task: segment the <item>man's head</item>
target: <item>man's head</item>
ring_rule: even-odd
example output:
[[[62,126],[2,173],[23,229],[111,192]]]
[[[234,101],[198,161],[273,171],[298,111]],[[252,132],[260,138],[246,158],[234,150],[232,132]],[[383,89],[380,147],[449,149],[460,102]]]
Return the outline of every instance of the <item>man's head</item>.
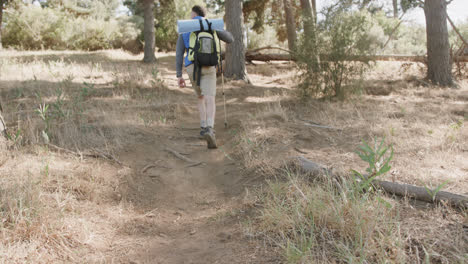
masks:
[[[202,7],[198,5],[196,5],[192,7],[192,10],[191,15],[192,19],[196,17],[197,16],[205,17],[206,13],[205,9]]]

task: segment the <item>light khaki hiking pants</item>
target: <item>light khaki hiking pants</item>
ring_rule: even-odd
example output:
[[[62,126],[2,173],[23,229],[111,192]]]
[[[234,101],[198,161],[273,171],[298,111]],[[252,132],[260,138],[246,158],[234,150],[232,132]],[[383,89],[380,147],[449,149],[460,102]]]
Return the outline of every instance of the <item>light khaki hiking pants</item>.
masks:
[[[198,87],[196,83],[193,79],[194,64],[190,64],[186,69],[190,79],[193,88],[198,96],[204,95],[209,96],[216,96],[216,67],[212,66],[206,66],[202,67],[201,74],[200,87]]]

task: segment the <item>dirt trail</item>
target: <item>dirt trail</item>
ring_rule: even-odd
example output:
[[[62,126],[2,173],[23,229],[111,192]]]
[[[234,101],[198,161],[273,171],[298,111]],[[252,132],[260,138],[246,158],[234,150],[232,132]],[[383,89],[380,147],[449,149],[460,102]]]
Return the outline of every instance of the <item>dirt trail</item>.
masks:
[[[127,199],[150,220],[130,223],[127,232],[141,238],[145,245],[139,250],[127,257],[136,263],[274,263],[275,261],[265,255],[258,243],[245,237],[239,223],[245,219],[245,214],[242,210],[242,203],[244,188],[243,182],[242,165],[228,156],[230,151],[228,142],[232,139],[232,135],[223,127],[222,96],[217,97],[217,118],[215,127],[217,135],[219,148],[215,150],[208,150],[205,141],[198,139],[198,114],[196,110],[196,97],[185,89],[186,95],[180,97],[191,109],[174,124],[155,131],[146,130],[136,136],[118,156],[121,161],[132,170],[127,180]],[[169,68],[163,76],[170,89],[177,89],[174,69]],[[168,148],[175,151],[188,158],[201,164],[197,165],[183,160],[168,152]],[[236,108],[231,108],[231,116],[237,116]],[[236,126],[237,120],[231,120],[230,129]],[[170,65],[169,59],[165,64]]]

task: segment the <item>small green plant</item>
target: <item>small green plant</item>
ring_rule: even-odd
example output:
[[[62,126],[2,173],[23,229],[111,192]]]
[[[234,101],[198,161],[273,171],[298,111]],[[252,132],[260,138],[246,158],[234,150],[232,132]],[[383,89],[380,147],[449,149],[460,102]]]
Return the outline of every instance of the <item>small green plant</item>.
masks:
[[[432,200],[434,200],[436,196],[441,190],[444,186],[448,184],[448,181],[446,181],[436,187],[435,189],[431,189],[425,185],[424,186],[424,187],[429,195],[431,196]]]
[[[160,121],[162,124],[166,124],[167,122],[167,118],[165,116],[161,115],[160,116]]]
[[[368,166],[366,170],[366,174],[364,175],[355,170],[352,170],[354,176],[359,178],[355,182],[357,183],[360,190],[368,190],[371,185],[372,181],[378,177],[383,175],[391,169],[390,162],[393,158],[394,151],[392,145],[388,146],[385,145],[385,138],[379,141],[375,138],[371,148],[367,142],[363,140],[363,144],[359,146],[359,150],[355,152],[363,161],[367,162]],[[388,150],[391,152],[388,155]]]
[[[154,121],[151,114],[139,114],[138,116],[142,121],[145,127],[150,127],[154,122]]]
[[[20,142],[22,137],[21,135],[21,131],[22,130],[18,129],[17,130],[14,134],[7,132],[6,135],[7,139],[10,140],[13,144],[13,146],[17,146]]]
[[[120,85],[120,81],[119,77],[117,73],[118,71],[116,67],[112,73],[111,72],[112,78],[112,84],[116,90],[117,89],[118,89]]]
[[[16,88],[14,89],[15,93],[15,97],[16,99],[23,98],[24,96],[24,92],[23,88]]]
[[[51,119],[48,111],[49,107],[50,106],[44,103],[40,105],[39,106],[36,110],[36,112],[43,121],[45,124],[45,133],[48,133],[50,128],[50,121]]]
[[[456,131],[460,129],[463,125],[463,120],[459,119],[461,120],[458,120],[450,125],[451,128]]]
[[[59,88],[59,89],[56,90],[56,95],[57,97],[54,103],[52,103],[54,110],[53,114],[58,117],[65,117],[66,115],[65,111],[64,110],[65,101],[64,98],[63,90]]]
[[[83,85],[84,85],[81,90],[81,92],[80,94],[83,99],[88,97],[88,96],[92,95],[92,94],[95,90],[95,85],[94,83],[90,83],[84,82]]]
[[[73,81],[75,77],[73,74],[68,74],[62,81],[63,85],[66,87],[70,87],[73,82]]]
[[[154,66],[152,70],[152,78],[151,83],[152,81],[153,86],[157,86],[162,84],[163,82],[163,81],[160,76],[160,73],[157,67],[158,66]]]
[[[449,125],[450,129],[450,130],[447,135],[447,137],[450,141],[451,143],[455,143],[457,140],[457,138],[461,129],[462,128],[464,123],[462,119],[460,119],[455,122]]]
[[[42,169],[42,173],[47,179],[49,176],[49,163],[47,162],[44,166],[44,168]]]

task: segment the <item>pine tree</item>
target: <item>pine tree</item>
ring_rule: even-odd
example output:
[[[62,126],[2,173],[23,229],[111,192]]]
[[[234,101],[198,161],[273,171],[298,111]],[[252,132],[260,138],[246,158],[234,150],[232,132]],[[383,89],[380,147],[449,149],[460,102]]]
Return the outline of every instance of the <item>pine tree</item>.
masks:
[[[154,10],[154,0],[141,0],[142,2],[144,13],[144,37],[145,41],[144,50],[144,57],[143,61],[146,63],[152,63],[156,61],[155,52],[155,33]]]
[[[447,15],[446,11],[447,7],[447,2],[444,0],[426,0],[424,6],[424,10],[426,18],[427,51],[428,61],[428,68],[427,77],[434,83],[443,86],[451,86],[454,84],[452,76],[452,68],[450,54],[450,48],[447,23]]]
[[[230,78],[246,80],[247,78],[245,67],[245,55],[244,38],[243,23],[242,0],[225,0],[225,10],[226,14],[225,18],[226,22],[226,29],[233,34],[234,42],[227,46],[226,51],[226,60],[225,75]]]

